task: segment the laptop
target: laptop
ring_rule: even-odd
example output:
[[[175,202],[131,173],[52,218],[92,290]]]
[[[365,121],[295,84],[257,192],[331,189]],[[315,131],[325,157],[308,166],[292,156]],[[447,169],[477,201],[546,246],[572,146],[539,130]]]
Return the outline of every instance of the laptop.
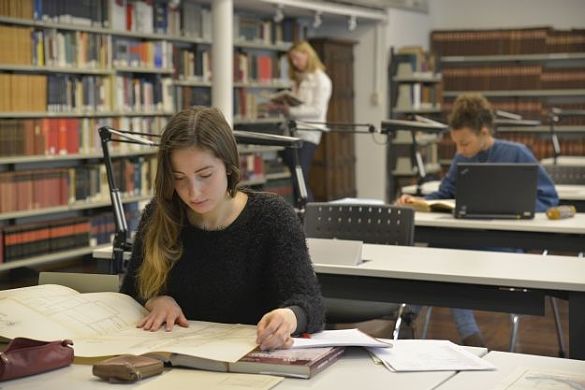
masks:
[[[362,262],[362,250],[363,242],[355,240],[332,239],[314,238],[306,238],[309,254],[313,263],[317,264],[342,265],[355,266]]]
[[[484,219],[530,219],[534,218],[536,200],[538,167],[537,163],[459,163],[457,166],[455,218]]]

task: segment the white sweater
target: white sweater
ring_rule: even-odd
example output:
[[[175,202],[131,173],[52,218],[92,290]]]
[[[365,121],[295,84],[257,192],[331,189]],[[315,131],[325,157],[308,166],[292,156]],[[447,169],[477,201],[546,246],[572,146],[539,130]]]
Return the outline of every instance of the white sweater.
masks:
[[[304,78],[299,85],[294,91],[295,95],[304,103],[289,109],[289,118],[298,121],[303,121],[326,122],[327,118],[328,103],[332,92],[332,83],[329,77],[320,69],[315,72],[306,74]],[[321,138],[321,131],[301,131],[299,130],[295,136],[318,145]],[[304,126],[299,123],[298,128],[308,128],[308,126]],[[326,126],[315,126],[321,128],[326,128]]]

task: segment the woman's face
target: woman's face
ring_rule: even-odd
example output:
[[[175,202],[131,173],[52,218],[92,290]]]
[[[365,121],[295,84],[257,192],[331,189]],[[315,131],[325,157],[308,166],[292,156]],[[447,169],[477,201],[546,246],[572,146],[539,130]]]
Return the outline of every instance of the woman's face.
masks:
[[[460,129],[453,129],[450,134],[452,139],[456,146],[457,153],[458,153],[465,157],[470,158],[474,156],[481,151],[486,149],[488,145],[489,131],[484,127],[478,134],[469,128],[465,127]]]
[[[171,157],[172,170],[174,175],[175,189],[181,200],[196,213],[202,215],[214,211],[222,202],[226,201],[227,185],[228,185],[226,168],[224,162],[215,156],[211,151],[196,147],[190,147],[172,152]]]
[[[301,51],[295,50],[294,50],[289,53],[289,57],[291,62],[296,70],[300,72],[304,72],[306,70],[308,61],[308,54],[305,53]]]

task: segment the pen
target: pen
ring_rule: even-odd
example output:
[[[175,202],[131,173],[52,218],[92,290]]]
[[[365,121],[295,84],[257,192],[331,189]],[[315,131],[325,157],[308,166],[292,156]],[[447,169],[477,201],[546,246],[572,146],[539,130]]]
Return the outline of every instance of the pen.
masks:
[[[301,334],[301,338],[309,339],[311,338],[311,334],[305,332]]]

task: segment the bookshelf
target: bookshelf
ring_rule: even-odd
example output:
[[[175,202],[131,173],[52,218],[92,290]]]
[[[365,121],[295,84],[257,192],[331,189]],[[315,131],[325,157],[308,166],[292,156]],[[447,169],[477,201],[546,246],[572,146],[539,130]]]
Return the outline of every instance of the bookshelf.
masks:
[[[389,119],[412,119],[416,115],[421,115],[441,121],[442,81],[442,74],[436,71],[434,58],[420,47],[405,47],[396,49],[390,48],[390,61],[388,70],[389,86]],[[410,131],[398,131],[396,135],[390,142],[387,149],[387,169],[389,176],[387,187],[387,198],[392,200],[403,185],[411,184],[415,182],[418,172],[411,159],[413,138]],[[437,146],[438,138],[435,134],[420,134],[415,135],[417,147],[421,154],[427,175],[436,175],[441,169],[438,159]]]
[[[541,121],[542,125],[528,128],[508,127],[498,127],[498,137],[526,144],[540,160],[551,157],[553,152],[550,131],[550,111],[555,107],[567,110],[585,109],[585,34],[585,30],[557,30],[545,27],[518,29],[433,31],[431,35],[431,46],[440,66],[444,81],[443,110],[446,114],[450,111],[455,97],[464,92],[480,92],[489,99],[495,109],[517,113],[525,119]],[[565,118],[554,127],[560,137],[561,155],[585,155],[585,117]],[[449,164],[455,149],[447,135],[440,143],[439,154],[441,162]]]
[[[177,109],[194,104],[210,105],[211,79],[209,57],[211,36],[209,8],[194,1],[184,0],[180,9],[172,9],[167,2],[148,3],[140,0],[126,2],[94,1],[90,10],[81,10],[74,0],[8,1],[0,18],[0,89],[8,92],[0,102],[0,244],[14,252],[23,251],[23,246],[42,246],[49,233],[38,226],[76,218],[71,224],[83,221],[84,233],[72,231],[66,234],[77,237],[75,247],[53,249],[50,253],[11,257],[0,255],[0,271],[25,266],[37,265],[88,254],[113,232],[113,220],[107,220],[110,204],[104,173],[99,167],[102,156],[96,129],[103,124],[144,132],[159,132]],[[128,187],[123,196],[130,224],[135,224],[139,215],[138,203],[149,200],[154,171],[154,151],[112,145],[114,163],[123,166],[121,187]],[[290,182],[290,173],[266,168],[269,159],[276,159],[277,150],[263,147],[242,149],[243,185],[264,188],[272,181],[281,187]],[[277,61],[288,48],[293,38],[289,35],[272,41],[236,40],[234,46],[237,51],[264,55]],[[261,80],[250,76],[234,85],[235,90],[271,90],[290,87],[284,71],[276,77],[272,74]],[[246,115],[236,118],[235,123],[252,123],[276,120]],[[90,193],[84,195],[80,187],[88,184],[78,182],[83,175],[91,176]],[[181,95],[184,89],[203,97],[198,100],[184,101]],[[49,202],[39,202],[35,197],[40,193],[54,193]],[[41,183],[43,175],[51,173],[56,177],[53,183]],[[61,12],[72,11],[67,15],[57,13],[57,2]],[[288,19],[291,29],[296,23],[294,19]],[[132,5],[132,10],[117,8]],[[60,191],[51,191],[57,185]]]

